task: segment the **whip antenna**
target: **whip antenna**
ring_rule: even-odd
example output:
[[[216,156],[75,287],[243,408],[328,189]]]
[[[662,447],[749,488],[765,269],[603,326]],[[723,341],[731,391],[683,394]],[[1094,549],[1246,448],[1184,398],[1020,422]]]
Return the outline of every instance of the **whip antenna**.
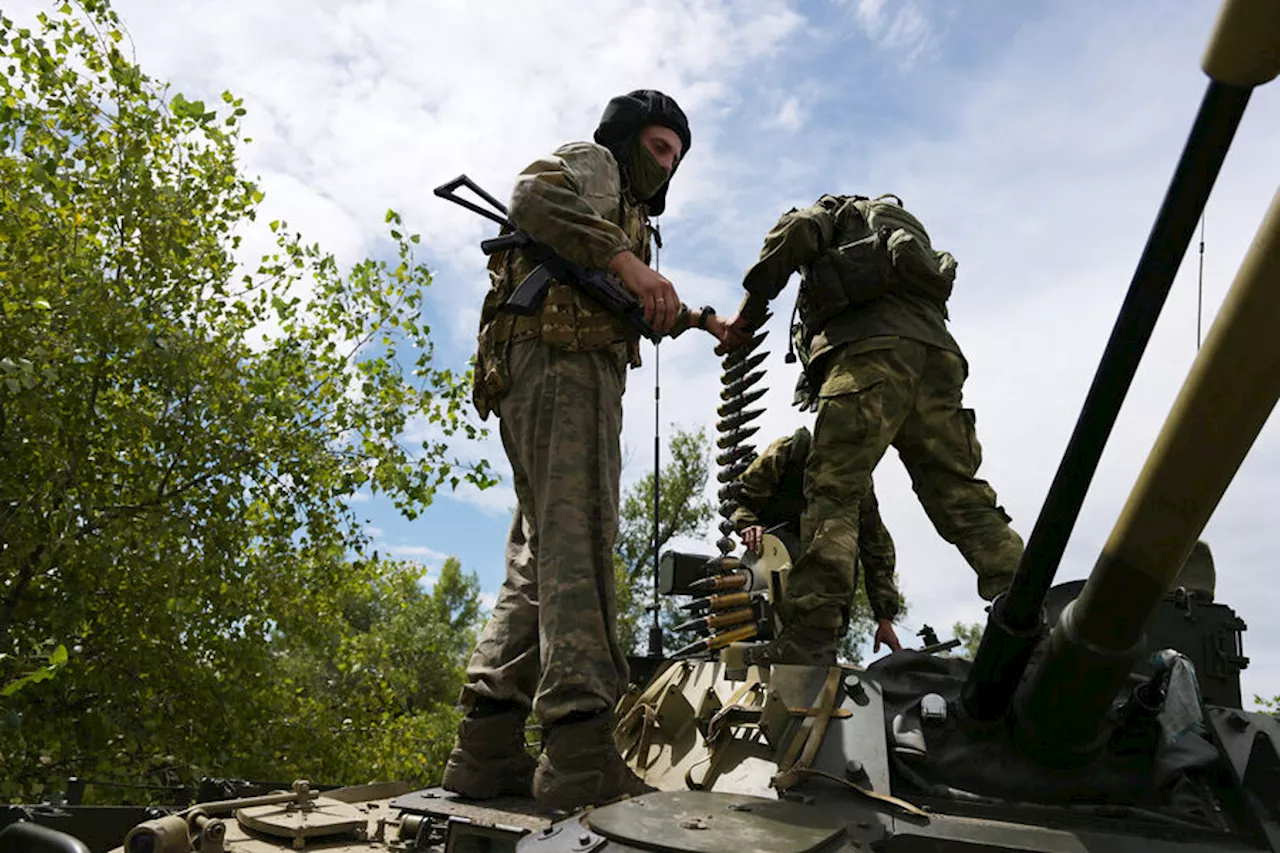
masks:
[[[1201,329],[1203,302],[1203,285],[1204,263],[1205,237],[1205,222],[1206,214],[1202,212],[1201,223],[1201,232],[1199,244],[1199,275],[1197,309],[1197,353],[1201,345]]]
[[[660,618],[660,429],[659,413],[660,409],[660,338],[654,340],[654,361],[655,373],[654,396],[654,458],[653,491],[653,601],[651,606],[652,618],[648,636],[648,658],[662,658],[663,639]],[[654,254],[654,270],[660,273],[660,258],[661,240],[659,228],[655,225],[653,229],[655,237]]]

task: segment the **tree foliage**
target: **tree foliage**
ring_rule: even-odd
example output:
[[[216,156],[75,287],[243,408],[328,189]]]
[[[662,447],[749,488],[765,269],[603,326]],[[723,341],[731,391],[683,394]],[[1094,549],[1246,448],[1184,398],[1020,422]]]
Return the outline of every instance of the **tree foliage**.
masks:
[[[618,587],[618,639],[627,652],[643,652],[652,616],[654,527],[653,522],[653,474],[646,474],[623,493],[613,567]],[[703,496],[712,467],[712,448],[704,431],[676,429],[667,447],[668,464],[663,466],[660,482],[658,517],[658,552],[663,552],[674,537],[700,537],[713,532],[714,506]],[[865,589],[860,584],[850,610],[850,627],[837,650],[843,660],[859,664],[863,658],[863,648],[876,632],[876,621]],[[663,630],[663,650],[670,653],[692,641],[692,635],[676,634],[671,627],[688,618],[669,597],[660,601],[659,623]],[[901,614],[906,614],[906,601],[900,597]]]
[[[282,717],[241,760],[276,779],[284,766],[304,775],[348,781],[367,779],[407,779],[423,784],[436,782],[453,741],[457,718],[454,704],[464,678],[463,666],[480,623],[479,584],[474,574],[464,574],[458,561],[449,557],[429,592],[424,589],[424,569],[413,562],[369,565],[371,583],[339,602],[339,616],[320,634],[281,634],[273,638],[271,649],[279,685],[272,697]]]
[[[858,584],[849,614],[849,628],[838,644],[837,651],[839,659],[854,664],[861,664],[863,660],[863,649],[869,647],[878,626],[865,590],[862,571],[860,568]],[[899,592],[898,600],[899,606],[898,621],[907,615],[908,607],[904,596]],[[888,647],[881,646],[882,653]]]
[[[956,652],[958,656],[964,656],[971,660],[976,657],[978,648],[985,628],[981,622],[967,623],[956,622],[953,626],[952,633],[954,638],[961,640],[961,646]]]
[[[462,415],[470,378],[435,366],[422,295],[432,279],[395,211],[387,211],[386,260],[364,260],[348,269],[280,221],[269,224],[277,250],[250,264],[239,258],[244,231],[254,229],[262,191],[236,165],[244,106],[230,91],[214,106],[169,92],[126,57],[127,38],[108,2],[88,0],[45,14],[31,30],[0,16],[0,459],[0,786],[0,796],[35,797],[69,773],[139,779],[163,765],[197,766],[225,773],[285,772],[291,766],[353,779],[377,775],[378,761],[342,763],[321,743],[338,704],[355,702],[347,717],[363,725],[394,718],[410,728],[382,730],[412,751],[427,725],[452,725],[418,712],[452,700],[448,661],[459,655],[456,636],[475,620],[475,589],[451,575],[452,599],[416,598],[414,570],[364,558],[368,540],[348,502],[359,489],[383,492],[409,517],[429,505],[438,488],[492,483],[486,464],[459,464],[447,440],[479,433]],[[306,648],[315,659],[364,669],[381,660],[387,678],[367,676],[356,693],[324,693],[297,668]],[[406,427],[424,423],[436,439],[413,446],[404,441]],[[428,644],[413,661],[398,651],[399,641]]]
[[[654,555],[653,478],[652,472],[634,483],[623,495],[620,512],[620,526],[615,552],[615,575],[617,579],[619,610],[618,633],[622,647],[632,653],[645,652],[648,629],[652,621]],[[716,517],[713,504],[703,496],[712,465],[711,444],[703,430],[690,431],[675,429],[666,453],[670,461],[661,469],[658,548],[660,554],[674,537],[700,537],[717,531],[711,526]],[[852,603],[849,632],[840,641],[838,652],[842,659],[855,664],[862,662],[863,646],[872,638],[876,625],[864,587],[860,584]],[[693,640],[693,635],[673,633],[672,627],[689,618],[670,597],[662,598],[658,621],[663,630],[663,648],[667,654]],[[907,612],[907,602],[900,596],[901,616]]]
[[[626,490],[621,499],[619,531],[615,547],[615,572],[618,590],[618,635],[622,648],[631,651],[641,650],[653,615],[646,608],[653,605],[654,565],[654,474],[648,473]],[[657,547],[660,554],[674,537],[704,536],[713,518],[714,508],[704,494],[712,463],[710,445],[704,430],[688,431],[676,428],[667,447],[668,462],[660,470]],[[672,600],[665,598],[659,618],[664,628],[664,650],[669,653],[683,643],[669,629],[680,620]]]

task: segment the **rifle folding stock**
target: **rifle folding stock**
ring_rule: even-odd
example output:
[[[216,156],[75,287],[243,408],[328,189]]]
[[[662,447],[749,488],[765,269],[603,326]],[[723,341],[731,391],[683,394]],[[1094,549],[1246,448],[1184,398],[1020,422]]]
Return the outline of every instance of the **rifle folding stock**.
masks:
[[[605,309],[627,321],[643,335],[656,343],[662,336],[644,320],[642,302],[621,283],[603,271],[587,268],[565,259],[549,247],[517,228],[507,216],[508,210],[464,174],[434,189],[434,194],[491,220],[509,232],[483,241],[480,246],[485,255],[516,248],[525,248],[538,265],[517,286],[504,305],[505,310],[524,316],[532,315],[538,310],[553,279],[578,287],[603,305]],[[464,185],[501,212],[501,216],[457,195],[457,190]]]

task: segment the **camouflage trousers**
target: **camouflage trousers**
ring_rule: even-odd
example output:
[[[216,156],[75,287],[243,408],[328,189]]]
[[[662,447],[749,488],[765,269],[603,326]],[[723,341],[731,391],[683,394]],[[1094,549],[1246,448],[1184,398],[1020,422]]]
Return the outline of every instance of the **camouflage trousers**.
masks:
[[[553,348],[534,340],[515,343],[510,350],[510,389],[499,403],[501,437],[511,466],[517,500],[506,547],[506,576],[492,614],[470,659],[460,704],[469,709],[477,696],[514,703],[531,711],[544,726],[575,712],[593,713],[612,709],[629,676],[628,663],[615,635],[617,614],[613,554],[618,521],[622,400],[626,376],[625,351],[576,353]]]
[[[896,559],[894,542],[881,517],[873,483],[868,482],[868,490],[859,507],[859,514],[856,520],[859,536],[856,543],[857,553],[852,589],[856,592],[858,566],[863,570],[865,591],[874,616],[894,619],[899,613],[899,594],[894,574]]]
[[[989,484],[975,476],[982,460],[973,410],[962,407],[962,387],[968,371],[963,360],[954,353],[906,338],[884,337],[850,344],[830,354],[822,384],[812,446],[805,472],[806,509],[801,522],[802,554],[790,573],[782,615],[785,619],[818,627],[837,627],[855,588],[856,572],[850,556],[858,549],[859,508],[871,484],[871,474],[890,445],[896,448],[923,508],[940,535],[957,547],[976,574],[979,596],[990,601],[1009,584],[1021,558],[1023,544]]]

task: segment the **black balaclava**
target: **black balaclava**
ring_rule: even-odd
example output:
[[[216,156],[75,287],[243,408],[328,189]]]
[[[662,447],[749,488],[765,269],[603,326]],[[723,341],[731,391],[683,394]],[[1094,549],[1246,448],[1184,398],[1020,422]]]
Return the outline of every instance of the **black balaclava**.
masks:
[[[624,179],[628,181],[633,142],[645,126],[655,124],[671,128],[682,141],[682,151],[671,172],[672,178],[691,147],[691,137],[687,118],[675,100],[657,90],[636,90],[624,95],[613,98],[606,107],[594,135],[595,142],[609,149],[618,163]],[[658,192],[645,202],[651,214],[657,216],[664,212],[666,195],[670,179]]]

